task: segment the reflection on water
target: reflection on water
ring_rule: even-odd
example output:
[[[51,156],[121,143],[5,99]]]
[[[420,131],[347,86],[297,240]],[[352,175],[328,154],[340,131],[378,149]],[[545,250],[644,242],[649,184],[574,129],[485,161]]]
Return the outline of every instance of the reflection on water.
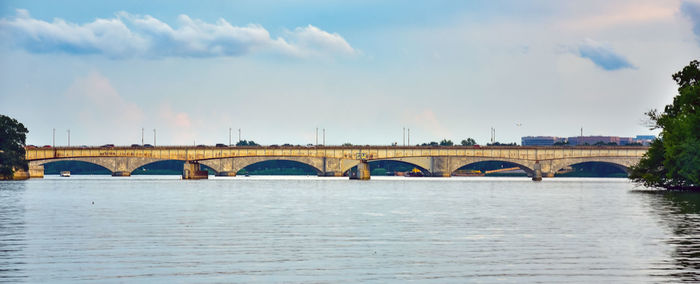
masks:
[[[25,264],[21,259],[23,248],[26,246],[24,228],[24,210],[22,198],[25,187],[25,181],[4,181],[0,186],[0,282],[14,282],[19,281],[24,277],[21,271],[21,267]]]
[[[660,225],[668,228],[672,235],[668,236],[665,242],[673,247],[672,257],[672,261],[676,267],[675,271],[671,274],[681,281],[700,282],[700,193],[696,192],[675,192],[653,191],[638,191],[649,196],[649,202],[656,215],[660,217]]]
[[[698,281],[700,228],[698,195],[679,193],[640,193],[625,179],[548,179],[538,184],[525,178],[416,178],[390,177],[361,182],[338,178],[298,177],[237,177],[184,182],[176,177],[143,176],[127,178],[77,176],[0,183],[0,281],[37,283],[46,282],[326,282],[403,282],[407,280],[443,282],[572,282],[589,283],[612,282],[639,283]]]

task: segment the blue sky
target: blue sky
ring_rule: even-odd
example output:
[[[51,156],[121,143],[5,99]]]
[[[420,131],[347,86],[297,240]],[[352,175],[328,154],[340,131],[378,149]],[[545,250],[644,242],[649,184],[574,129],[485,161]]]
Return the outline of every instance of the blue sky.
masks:
[[[500,142],[519,142],[522,135],[575,136],[583,126],[584,134],[632,136],[651,133],[643,124],[643,112],[669,104],[677,89],[669,76],[700,55],[700,1],[643,1],[430,1],[416,3],[401,1],[95,1],[0,1],[0,113],[17,118],[29,127],[28,144],[51,144],[51,129],[57,128],[57,145],[66,143],[66,129],[71,129],[71,143],[77,145],[141,143],[141,128],[147,129],[145,141],[152,141],[152,129],[158,129],[158,144],[213,144],[228,141],[228,128],[241,129],[243,138],[266,144],[312,144],[316,127],[327,129],[326,143],[385,144],[402,141],[402,127],[411,128],[411,143],[471,137],[486,144],[493,126]]]

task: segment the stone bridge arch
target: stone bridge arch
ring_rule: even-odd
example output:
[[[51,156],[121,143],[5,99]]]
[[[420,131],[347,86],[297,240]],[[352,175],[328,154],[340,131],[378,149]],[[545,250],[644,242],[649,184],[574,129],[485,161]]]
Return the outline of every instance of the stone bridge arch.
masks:
[[[452,159],[449,164],[448,171],[450,175],[462,167],[481,162],[487,162],[491,161],[512,163],[524,170],[528,175],[528,176],[532,176],[534,173],[535,162],[533,161],[521,159],[499,158],[493,157],[457,157]]]
[[[431,157],[404,157],[402,158],[394,158],[378,159],[370,160],[367,162],[384,161],[392,161],[401,162],[412,165],[418,168],[426,174],[428,175],[432,175],[431,166]],[[350,171],[350,168],[346,169]]]
[[[593,162],[610,164],[618,166],[624,170],[625,172],[629,172],[629,168],[635,165],[639,162],[641,158],[635,157],[587,157],[585,158],[570,158],[555,160],[552,163],[551,170],[552,174],[566,167],[578,164],[585,163],[589,163]]]
[[[253,164],[267,161],[280,160],[297,162],[308,165],[316,170],[319,175],[328,176],[341,176],[347,170],[356,165],[359,161],[344,159],[317,157],[279,156],[251,156],[247,157],[243,157],[227,158],[200,160],[198,162],[209,167],[215,171],[221,176],[235,176],[237,172],[246,167]]]
[[[62,158],[38,160],[33,160],[28,162],[30,166],[42,166],[47,163],[62,161],[79,161],[94,164],[105,168],[111,172],[113,176],[130,176],[132,171],[142,166],[155,162],[164,160],[164,159],[136,157],[73,157],[71,158]]]

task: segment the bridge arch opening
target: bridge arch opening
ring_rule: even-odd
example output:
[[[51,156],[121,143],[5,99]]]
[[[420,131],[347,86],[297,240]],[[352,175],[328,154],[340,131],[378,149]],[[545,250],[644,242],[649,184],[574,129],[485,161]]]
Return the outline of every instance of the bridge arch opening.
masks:
[[[243,175],[247,174],[252,175],[321,175],[323,171],[309,164],[297,161],[280,159],[261,161],[247,165],[238,171],[235,175]]]
[[[89,162],[76,160],[60,160],[56,161],[51,161],[43,163],[45,175],[58,175],[62,171],[70,171],[74,175],[110,175],[113,173],[108,169],[101,165]]]
[[[629,169],[623,165],[611,162],[603,161],[588,161],[586,162],[574,163],[557,170],[555,173],[556,177],[621,177],[627,177],[629,173]]]
[[[386,159],[388,160],[374,160],[368,161],[371,176],[399,176],[406,175],[417,170],[420,174],[419,175],[427,176],[431,175],[430,171],[418,165],[409,162],[394,160]],[[353,172],[357,172],[357,166],[353,166],[342,175],[346,176]]]
[[[161,160],[147,163],[131,171],[131,175],[180,175],[182,174],[185,161],[183,160]],[[201,170],[205,170],[209,172],[209,174],[215,174],[216,172],[212,169],[206,165],[200,164]]]
[[[511,176],[530,176],[533,174],[533,170],[521,164],[509,161],[495,160],[484,160],[486,161],[471,162],[460,167],[451,173],[452,176],[477,176],[488,175]]]

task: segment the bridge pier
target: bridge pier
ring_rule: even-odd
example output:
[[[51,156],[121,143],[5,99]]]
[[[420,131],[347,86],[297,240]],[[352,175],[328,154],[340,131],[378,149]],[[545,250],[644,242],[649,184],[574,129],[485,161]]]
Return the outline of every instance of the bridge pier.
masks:
[[[429,170],[430,172],[430,176],[435,177],[451,177],[450,165],[452,161],[451,157],[430,157],[430,166]]]
[[[534,165],[533,169],[534,171],[532,178],[533,181],[542,181],[542,174],[541,165],[538,160]]]
[[[202,171],[198,162],[192,161],[186,161],[183,167],[182,179],[208,179],[208,172],[206,171]]]
[[[365,180],[370,180],[370,168],[368,163],[365,159],[358,164],[357,165],[357,170],[356,175],[350,175],[350,179]]]
[[[30,179],[31,178],[43,178],[44,176],[44,166],[42,165],[29,165],[29,170],[28,170]]]

